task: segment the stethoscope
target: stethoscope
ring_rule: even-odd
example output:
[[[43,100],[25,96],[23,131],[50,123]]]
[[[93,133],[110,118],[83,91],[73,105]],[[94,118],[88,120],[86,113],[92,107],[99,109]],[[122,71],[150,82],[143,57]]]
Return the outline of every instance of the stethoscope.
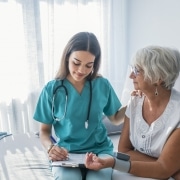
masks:
[[[61,83],[61,85],[57,86],[54,91],[53,93],[52,104],[52,118],[53,118],[55,122],[59,121],[65,118],[67,110],[68,95],[68,91],[66,87],[63,83],[64,83],[64,80],[62,80]],[[54,103],[56,95],[58,91],[59,90],[61,89],[59,88],[63,88],[65,92],[65,105],[64,109],[65,109],[63,114],[61,118],[57,117],[56,118],[54,114],[54,110],[55,104]],[[92,85],[91,81],[89,81],[90,89],[90,95],[88,108],[87,119],[85,122],[85,128],[87,129],[88,127],[90,112],[92,97]]]

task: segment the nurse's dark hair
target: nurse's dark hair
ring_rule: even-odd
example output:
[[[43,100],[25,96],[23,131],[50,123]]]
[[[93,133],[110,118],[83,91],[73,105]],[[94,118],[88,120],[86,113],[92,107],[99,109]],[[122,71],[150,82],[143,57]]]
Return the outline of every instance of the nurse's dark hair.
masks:
[[[55,79],[62,79],[66,78],[69,73],[68,62],[69,64],[69,58],[72,52],[73,53],[75,51],[87,51],[94,55],[95,57],[95,59],[93,67],[93,71],[87,76],[87,80],[91,80],[95,78],[97,75],[100,67],[101,59],[101,50],[100,45],[97,38],[93,33],[87,32],[80,32],[72,36],[72,37],[66,45],[63,52],[60,63],[60,66],[55,77]]]

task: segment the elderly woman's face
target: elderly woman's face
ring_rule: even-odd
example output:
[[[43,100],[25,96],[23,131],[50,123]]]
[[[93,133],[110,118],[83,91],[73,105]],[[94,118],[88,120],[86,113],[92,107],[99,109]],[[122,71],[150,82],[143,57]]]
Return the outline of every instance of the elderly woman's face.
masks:
[[[136,66],[132,66],[131,69],[131,73],[129,77],[133,80],[134,88],[136,90],[141,90],[143,92],[148,90],[148,91],[150,90],[151,92],[153,85],[151,83],[144,80],[144,73],[143,69],[140,68]]]

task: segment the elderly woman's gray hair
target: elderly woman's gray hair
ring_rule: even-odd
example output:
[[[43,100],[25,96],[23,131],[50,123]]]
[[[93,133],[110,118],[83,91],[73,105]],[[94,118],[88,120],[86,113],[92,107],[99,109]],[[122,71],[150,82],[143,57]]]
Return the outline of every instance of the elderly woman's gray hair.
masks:
[[[168,89],[171,89],[174,85],[179,75],[180,69],[180,53],[177,49],[173,48],[158,46],[148,46],[139,50],[138,50],[133,59],[134,61],[134,66],[144,71],[144,79],[151,82],[153,84],[158,83],[160,79],[162,82],[162,86],[163,86]]]

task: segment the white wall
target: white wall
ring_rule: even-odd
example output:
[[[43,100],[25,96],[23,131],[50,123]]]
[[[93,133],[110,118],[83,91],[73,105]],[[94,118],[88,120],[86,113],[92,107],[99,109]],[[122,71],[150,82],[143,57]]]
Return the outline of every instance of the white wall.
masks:
[[[127,34],[126,38],[127,44],[127,53],[126,57],[129,62],[133,55],[138,49],[143,47],[147,45],[154,45],[171,46],[180,49],[180,0],[127,0],[127,23],[126,30]],[[175,87],[180,90],[180,77],[177,82]],[[127,86],[129,82],[128,77],[125,86],[125,91],[127,90]],[[125,98],[123,93],[123,99]]]
[[[169,46],[174,46],[180,48],[180,0],[128,0],[128,7],[127,11],[128,17],[128,22],[127,26],[128,34],[128,46],[129,56],[133,53],[139,48],[144,47],[142,46],[153,44]]]

